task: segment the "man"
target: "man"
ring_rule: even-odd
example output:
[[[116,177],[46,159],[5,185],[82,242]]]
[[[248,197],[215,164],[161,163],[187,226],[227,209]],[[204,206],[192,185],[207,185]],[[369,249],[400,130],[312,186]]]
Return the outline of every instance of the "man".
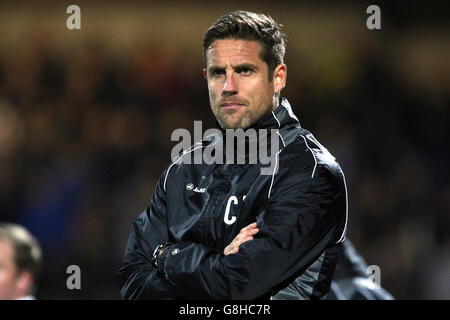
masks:
[[[41,250],[38,242],[24,227],[10,223],[0,223],[0,300],[34,300],[33,292],[35,288],[35,283],[39,273],[41,264]]]
[[[343,248],[341,252],[331,286],[331,290],[327,297],[327,300],[394,300],[394,297],[385,289],[371,280],[367,271],[368,267],[362,256],[358,253],[351,242],[348,239],[343,242]]]
[[[219,142],[219,138],[213,136],[201,141],[184,152],[165,169],[158,182],[150,205],[134,222],[125,253],[124,264],[118,271],[121,287],[121,296],[125,299],[268,299],[292,284],[297,293],[294,299],[323,299],[328,292],[341,244],[345,238],[347,222],[347,197],[343,173],[332,155],[306,130],[301,127],[288,102],[279,95],[286,83],[287,68],[284,63],[285,37],[277,23],[267,16],[244,11],[237,11],[221,17],[206,33],[204,40],[204,53],[206,64],[204,74],[207,81],[211,108],[221,132],[232,129],[276,129],[279,146],[274,155],[275,165],[270,174],[261,174],[261,164],[219,164],[189,164],[188,158],[195,150],[207,148]],[[224,149],[227,153],[230,141],[224,141]]]

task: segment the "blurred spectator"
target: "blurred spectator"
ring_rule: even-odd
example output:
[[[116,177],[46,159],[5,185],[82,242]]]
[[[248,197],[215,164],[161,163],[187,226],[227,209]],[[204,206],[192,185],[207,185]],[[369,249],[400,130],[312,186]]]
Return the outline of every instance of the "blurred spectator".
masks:
[[[33,300],[36,298],[32,295],[36,292],[36,287],[41,267],[41,250],[38,242],[26,229],[19,225],[8,223],[0,223],[0,300]]]

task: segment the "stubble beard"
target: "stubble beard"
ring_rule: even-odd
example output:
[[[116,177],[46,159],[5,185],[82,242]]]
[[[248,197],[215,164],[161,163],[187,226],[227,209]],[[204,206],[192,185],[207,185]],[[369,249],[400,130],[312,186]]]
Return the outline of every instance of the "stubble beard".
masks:
[[[241,129],[245,130],[252,126],[259,120],[274,110],[275,106],[272,101],[272,103],[262,110],[261,109],[251,112],[248,106],[244,106],[245,110],[243,116],[237,121],[229,121],[230,113],[221,111],[220,106],[216,106],[214,114],[220,126],[224,129]]]
[[[244,111],[242,116],[238,119],[233,121],[233,118],[236,116],[232,114],[234,112],[221,111],[219,106],[219,108],[216,114],[216,118],[218,122],[223,129],[244,129],[244,130],[251,126],[254,122],[251,116],[252,116],[247,107],[242,107],[247,109],[244,110]]]

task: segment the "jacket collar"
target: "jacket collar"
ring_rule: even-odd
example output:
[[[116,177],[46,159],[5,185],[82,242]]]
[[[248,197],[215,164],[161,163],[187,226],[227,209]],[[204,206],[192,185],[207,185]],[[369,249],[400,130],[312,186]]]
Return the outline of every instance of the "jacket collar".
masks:
[[[282,130],[283,128],[292,126],[301,127],[298,119],[293,112],[290,104],[286,98],[280,97],[278,107],[274,110],[268,113],[261,118],[254,124],[250,128],[257,129],[278,129]],[[225,136],[225,131],[219,124],[216,119],[216,126]]]
[[[296,134],[297,130],[291,130],[295,128],[301,128],[298,119],[294,114],[288,100],[284,98],[280,98],[278,107],[261,118],[252,126],[247,129],[255,129],[257,137],[255,142],[259,144],[260,140],[260,130],[265,129],[267,133],[267,136],[262,136],[265,140],[268,152],[267,154],[271,154],[273,153],[268,151],[271,150],[271,135],[274,134],[271,129],[277,129],[280,143],[279,143],[278,148],[282,148],[292,141],[292,137]],[[244,155],[246,164],[248,162],[250,155],[249,153],[250,147],[249,148],[250,141],[246,140],[239,142],[233,140],[231,143],[233,144],[232,148],[234,152],[234,156],[237,156],[237,149],[238,144],[245,143],[245,153]],[[227,154],[227,146],[230,142],[227,138],[226,130],[221,127],[216,120],[216,125],[222,135],[223,140],[221,144],[224,149],[224,153]],[[211,142],[215,141],[215,138],[211,137],[210,143]],[[256,156],[259,158],[259,152]]]

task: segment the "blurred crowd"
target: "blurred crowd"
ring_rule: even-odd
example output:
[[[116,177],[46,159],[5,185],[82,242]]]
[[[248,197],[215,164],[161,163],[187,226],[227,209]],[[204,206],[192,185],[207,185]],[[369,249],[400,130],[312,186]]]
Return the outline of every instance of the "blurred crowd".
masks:
[[[177,143],[170,140],[171,132],[177,128],[193,129],[194,120],[203,120],[203,130],[214,127],[214,118],[209,108],[207,86],[202,74],[201,42],[192,45],[198,47],[198,60],[183,60],[183,52],[166,53],[165,43],[145,42],[119,51],[111,49],[108,37],[83,38],[75,51],[63,51],[57,40],[49,36],[21,38],[19,47],[0,49],[0,220],[19,223],[27,227],[41,244],[43,252],[43,270],[36,296],[41,299],[119,299],[119,289],[115,273],[121,262],[132,221],[149,204],[157,179],[169,163],[171,148]],[[412,85],[396,67],[387,49],[394,44],[385,39],[376,47],[356,52],[358,59],[347,70],[351,77],[343,88],[333,82],[333,70],[340,67],[331,59],[321,73],[293,73],[283,94],[290,102],[302,125],[335,155],[346,174],[350,207],[349,238],[369,265],[378,265],[381,270],[381,284],[397,299],[450,299],[450,190],[448,171],[448,109],[450,94],[448,84],[431,90]],[[68,290],[66,286],[66,267],[73,264],[81,266],[82,290]],[[289,43],[287,60],[302,66],[302,56],[289,56]],[[295,32],[290,32],[288,40],[294,42]]]

